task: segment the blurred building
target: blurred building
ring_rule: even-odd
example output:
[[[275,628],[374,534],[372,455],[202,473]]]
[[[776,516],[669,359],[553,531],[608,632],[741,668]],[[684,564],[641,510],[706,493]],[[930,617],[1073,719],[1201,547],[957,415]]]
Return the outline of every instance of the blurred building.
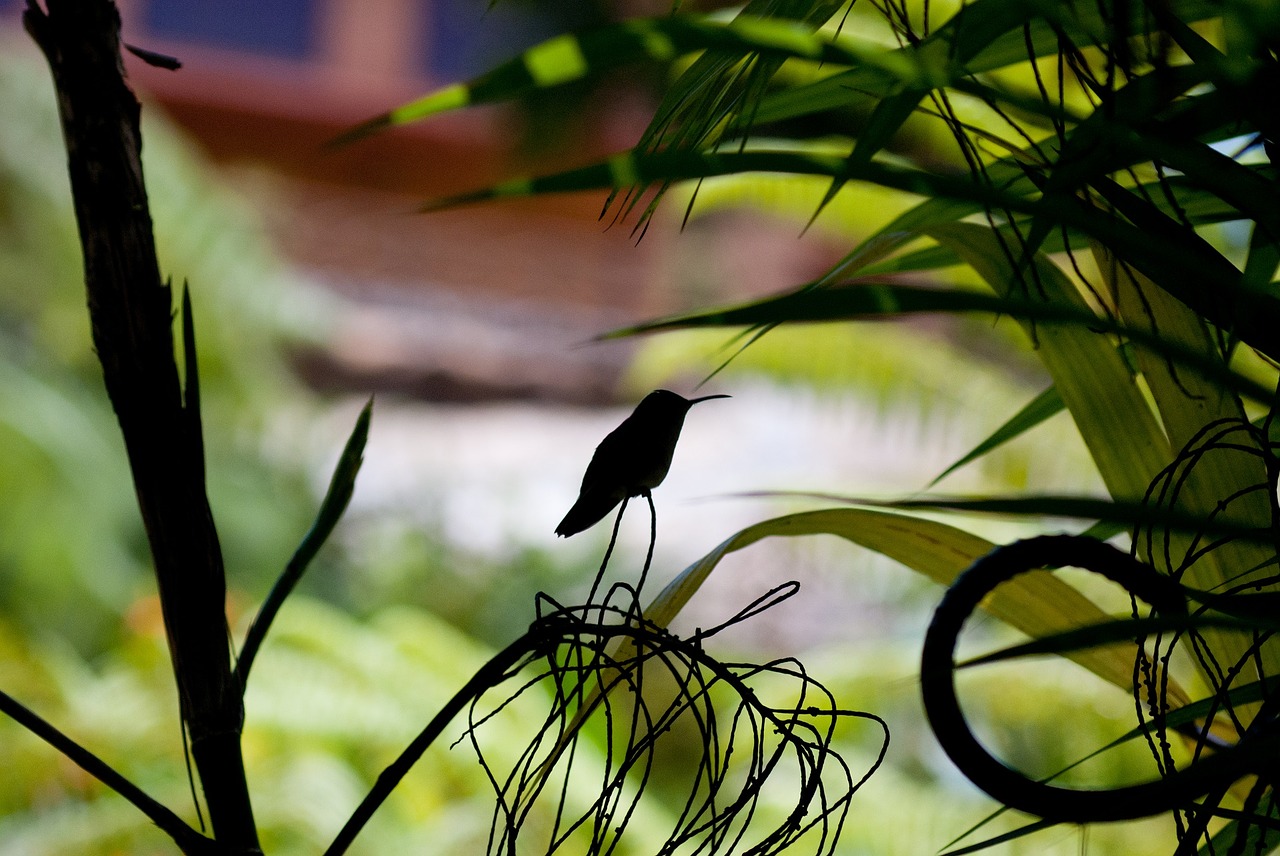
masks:
[[[473,109],[382,134],[336,151],[324,145],[344,129],[446,83],[467,78],[554,34],[606,20],[617,2],[578,0],[502,0],[489,9],[486,0],[120,0],[125,42],[179,58],[183,68],[170,72],[127,57],[131,81],[172,115],[235,180],[257,196],[278,245],[309,277],[350,301],[328,346],[299,355],[299,367],[315,385],[398,391],[435,399],[540,398],[588,403],[611,400],[631,346],[625,343],[581,346],[595,335],[614,326],[682,309],[675,228],[653,229],[639,242],[629,226],[600,220],[603,193],[510,202],[424,215],[412,213],[421,202],[516,176],[577,166],[632,145],[644,128],[652,102],[642,76],[618,76],[604,90],[568,92],[542,110],[560,108],[555,121],[532,124],[512,107]],[[726,223],[713,227],[728,240],[729,289],[704,289],[715,276],[698,275],[701,303],[782,288],[820,272],[831,256],[813,242],[797,242],[794,224]],[[630,2],[626,14],[666,11],[670,5]],[[0,8],[15,17],[22,3],[0,0]],[[701,263],[711,265],[715,256],[698,251]]]

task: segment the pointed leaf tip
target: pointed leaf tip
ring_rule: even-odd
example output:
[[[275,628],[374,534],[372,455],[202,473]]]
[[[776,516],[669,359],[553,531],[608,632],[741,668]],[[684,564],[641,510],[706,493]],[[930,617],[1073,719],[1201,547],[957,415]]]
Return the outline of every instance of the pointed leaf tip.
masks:
[[[391,125],[391,113],[386,113],[368,120],[352,128],[345,131],[325,142],[323,146],[324,150],[333,150],[345,147],[383,130]]]
[[[450,85],[430,93],[416,100],[374,117],[340,134],[328,142],[325,147],[331,149],[343,147],[389,128],[408,124],[441,113],[466,106],[471,103],[471,88],[465,84],[460,83]]]

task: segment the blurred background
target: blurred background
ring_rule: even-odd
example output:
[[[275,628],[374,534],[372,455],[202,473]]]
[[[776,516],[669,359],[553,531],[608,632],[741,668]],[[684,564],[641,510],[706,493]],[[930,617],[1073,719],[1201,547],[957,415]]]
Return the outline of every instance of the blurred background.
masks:
[[[351,125],[567,29],[669,8],[656,0],[506,0],[488,11],[483,0],[121,0],[125,41],[182,59],[177,73],[125,59],[143,103],[146,170],[164,272],[192,288],[199,338],[211,496],[228,566],[231,622],[237,638],[306,529],[360,406],[375,395],[373,427],[353,506],[268,639],[247,698],[246,754],[267,853],[318,852],[383,767],[486,657],[529,624],[539,590],[567,603],[583,596],[609,536],[605,524],[565,542],[551,533],[573,500],[593,448],[648,390],[662,385],[686,395],[741,346],[730,333],[600,341],[595,336],[631,322],[787,289],[816,277],[910,201],[851,187],[805,229],[826,184],[794,178],[705,182],[684,224],[690,189],[675,189],[641,239],[628,224],[600,220],[600,195],[567,196],[415,214],[421,202],[512,177],[580,164],[634,144],[649,119],[661,80],[648,70],[543,96],[535,108],[474,109],[333,150],[324,144]],[[0,622],[0,686],[192,818],[170,669],[146,549],[119,437],[91,350],[63,150],[46,66],[20,27],[21,2],[0,0]],[[734,396],[691,412],[669,479],[658,490],[657,586],[749,523],[817,503],[742,493],[781,490],[911,497],[1049,384],[1035,363],[991,346],[998,329],[931,321],[779,331],[750,347],[702,389]],[[765,542],[728,558],[680,620],[685,629],[719,622],[780,581],[801,580],[800,595],[721,640],[726,652],[766,659],[797,654],[846,706],[880,713],[894,731],[887,765],[855,798],[841,853],[936,853],[993,808],[936,751],[917,708],[916,655],[938,589],[902,568],[840,542]],[[170,853],[166,840],[129,806],[7,720],[0,723],[0,854]],[[358,853],[476,852],[486,838],[492,794],[468,752],[438,747],[360,838]],[[1092,469],[1064,414],[940,484],[942,492],[1094,492]],[[1050,725],[1074,717],[1083,748],[1113,737],[1130,700],[1076,690],[1066,706],[1045,711],[1044,694],[1077,673],[1048,666],[1001,687],[999,718]],[[1170,832],[1159,823],[1089,834],[1089,853],[1167,851]],[[616,569],[638,568],[648,537],[643,505],[624,521]],[[1085,835],[1074,830],[1013,842],[996,853],[1081,853]],[[855,768],[874,757],[880,733],[868,726],[840,738]],[[905,140],[917,157],[953,158],[940,138]],[[998,541],[1021,533],[1010,523],[982,519],[970,528]]]

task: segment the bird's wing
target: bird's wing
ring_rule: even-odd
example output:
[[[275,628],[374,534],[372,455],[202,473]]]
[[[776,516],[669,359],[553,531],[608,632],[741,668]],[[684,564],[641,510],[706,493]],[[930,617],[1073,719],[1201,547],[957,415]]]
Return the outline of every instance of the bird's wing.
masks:
[[[630,444],[622,430],[624,426],[620,426],[608,434],[598,445],[585,472],[580,489],[581,494],[605,487],[602,483],[611,475],[608,471],[609,466],[617,467],[621,465],[625,466]],[[614,473],[613,476],[616,480],[622,473]]]

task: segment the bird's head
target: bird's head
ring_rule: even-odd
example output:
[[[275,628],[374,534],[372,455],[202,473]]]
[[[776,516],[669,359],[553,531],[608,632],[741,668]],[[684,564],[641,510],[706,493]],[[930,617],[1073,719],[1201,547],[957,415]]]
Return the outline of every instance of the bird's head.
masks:
[[[664,389],[660,389],[652,392],[645,397],[637,408],[637,413],[644,412],[655,416],[669,414],[682,416],[695,404],[707,400],[732,397],[725,394],[710,395],[691,399],[687,399],[676,393]]]

